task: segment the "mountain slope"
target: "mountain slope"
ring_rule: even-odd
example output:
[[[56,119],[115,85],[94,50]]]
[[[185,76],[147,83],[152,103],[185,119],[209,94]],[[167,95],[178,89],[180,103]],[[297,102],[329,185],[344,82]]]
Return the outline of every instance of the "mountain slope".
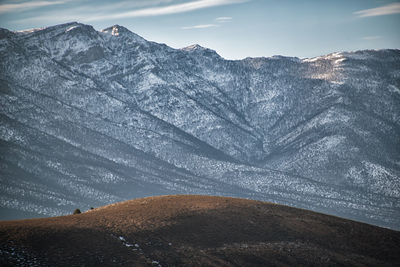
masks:
[[[282,266],[298,265],[307,266],[379,265],[394,266],[399,262],[400,232],[390,230],[303,210],[257,201],[230,198],[199,196],[165,196],[146,198],[123,202],[88,211],[82,214],[53,218],[0,222],[1,264],[34,264],[42,266],[100,265],[131,266],[179,266],[183,265],[198,266],[263,266],[267,265]]]
[[[146,40],[118,25],[97,32],[90,26],[75,22],[26,32],[0,31],[0,109],[1,218],[67,214],[76,207],[99,206],[122,200],[151,195],[176,193],[229,195],[278,202],[399,229],[400,225],[400,56],[399,50],[364,51],[334,54],[312,59],[279,57],[246,59],[238,61],[223,60],[215,51],[196,45],[178,50]]]

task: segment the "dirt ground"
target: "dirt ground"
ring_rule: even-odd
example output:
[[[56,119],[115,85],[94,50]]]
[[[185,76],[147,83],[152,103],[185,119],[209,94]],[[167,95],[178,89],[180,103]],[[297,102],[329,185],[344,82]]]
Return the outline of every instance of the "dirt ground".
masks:
[[[143,198],[110,205],[74,215],[50,218],[0,222],[0,266],[194,266],[400,266],[400,232],[308,211],[264,202],[234,198],[186,195]]]

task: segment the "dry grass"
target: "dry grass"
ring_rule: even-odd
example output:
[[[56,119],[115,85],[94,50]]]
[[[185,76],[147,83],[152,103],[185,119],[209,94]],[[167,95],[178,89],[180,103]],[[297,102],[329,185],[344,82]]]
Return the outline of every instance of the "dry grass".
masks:
[[[326,266],[344,265],[365,266],[396,266],[400,261],[400,232],[390,230],[308,211],[263,202],[232,198],[201,196],[163,196],[133,200],[95,209],[81,214],[52,218],[0,222],[1,266],[21,264],[48,266],[96,266],[118,265],[131,266],[156,266],[157,262],[163,266],[179,266],[183,265],[196,266],[264,266],[268,265],[287,266],[313,265]]]

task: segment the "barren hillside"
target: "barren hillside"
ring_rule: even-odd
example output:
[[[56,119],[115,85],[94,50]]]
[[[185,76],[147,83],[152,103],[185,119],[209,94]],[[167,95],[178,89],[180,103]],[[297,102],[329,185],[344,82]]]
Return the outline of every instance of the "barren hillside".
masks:
[[[336,266],[348,265],[363,266],[395,266],[400,260],[400,232],[395,231],[313,212],[265,202],[233,198],[221,197],[179,195],[143,198],[119,203],[91,210],[81,214],[50,218],[0,222],[0,265],[55,266],[105,266],[109,265],[136,266],[201,266],[264,266],[268,265],[285,266],[303,265]]]

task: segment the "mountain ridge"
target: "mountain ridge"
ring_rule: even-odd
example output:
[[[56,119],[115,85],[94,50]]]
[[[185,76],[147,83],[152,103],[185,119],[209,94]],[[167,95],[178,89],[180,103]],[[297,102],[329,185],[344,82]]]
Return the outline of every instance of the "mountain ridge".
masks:
[[[65,214],[75,206],[97,206],[121,200],[163,193],[194,193],[235,196],[271,201],[324,212],[399,229],[400,167],[399,142],[400,138],[400,50],[364,51],[337,53],[311,59],[301,59],[278,56],[269,58],[249,58],[242,60],[226,60],[212,53],[187,51],[148,41],[133,33],[119,34],[119,25],[109,26],[107,34],[81,23],[69,23],[31,32],[1,34],[0,48],[1,114],[1,176],[2,207],[49,215]],[[45,191],[51,192],[52,196],[46,196]]]

